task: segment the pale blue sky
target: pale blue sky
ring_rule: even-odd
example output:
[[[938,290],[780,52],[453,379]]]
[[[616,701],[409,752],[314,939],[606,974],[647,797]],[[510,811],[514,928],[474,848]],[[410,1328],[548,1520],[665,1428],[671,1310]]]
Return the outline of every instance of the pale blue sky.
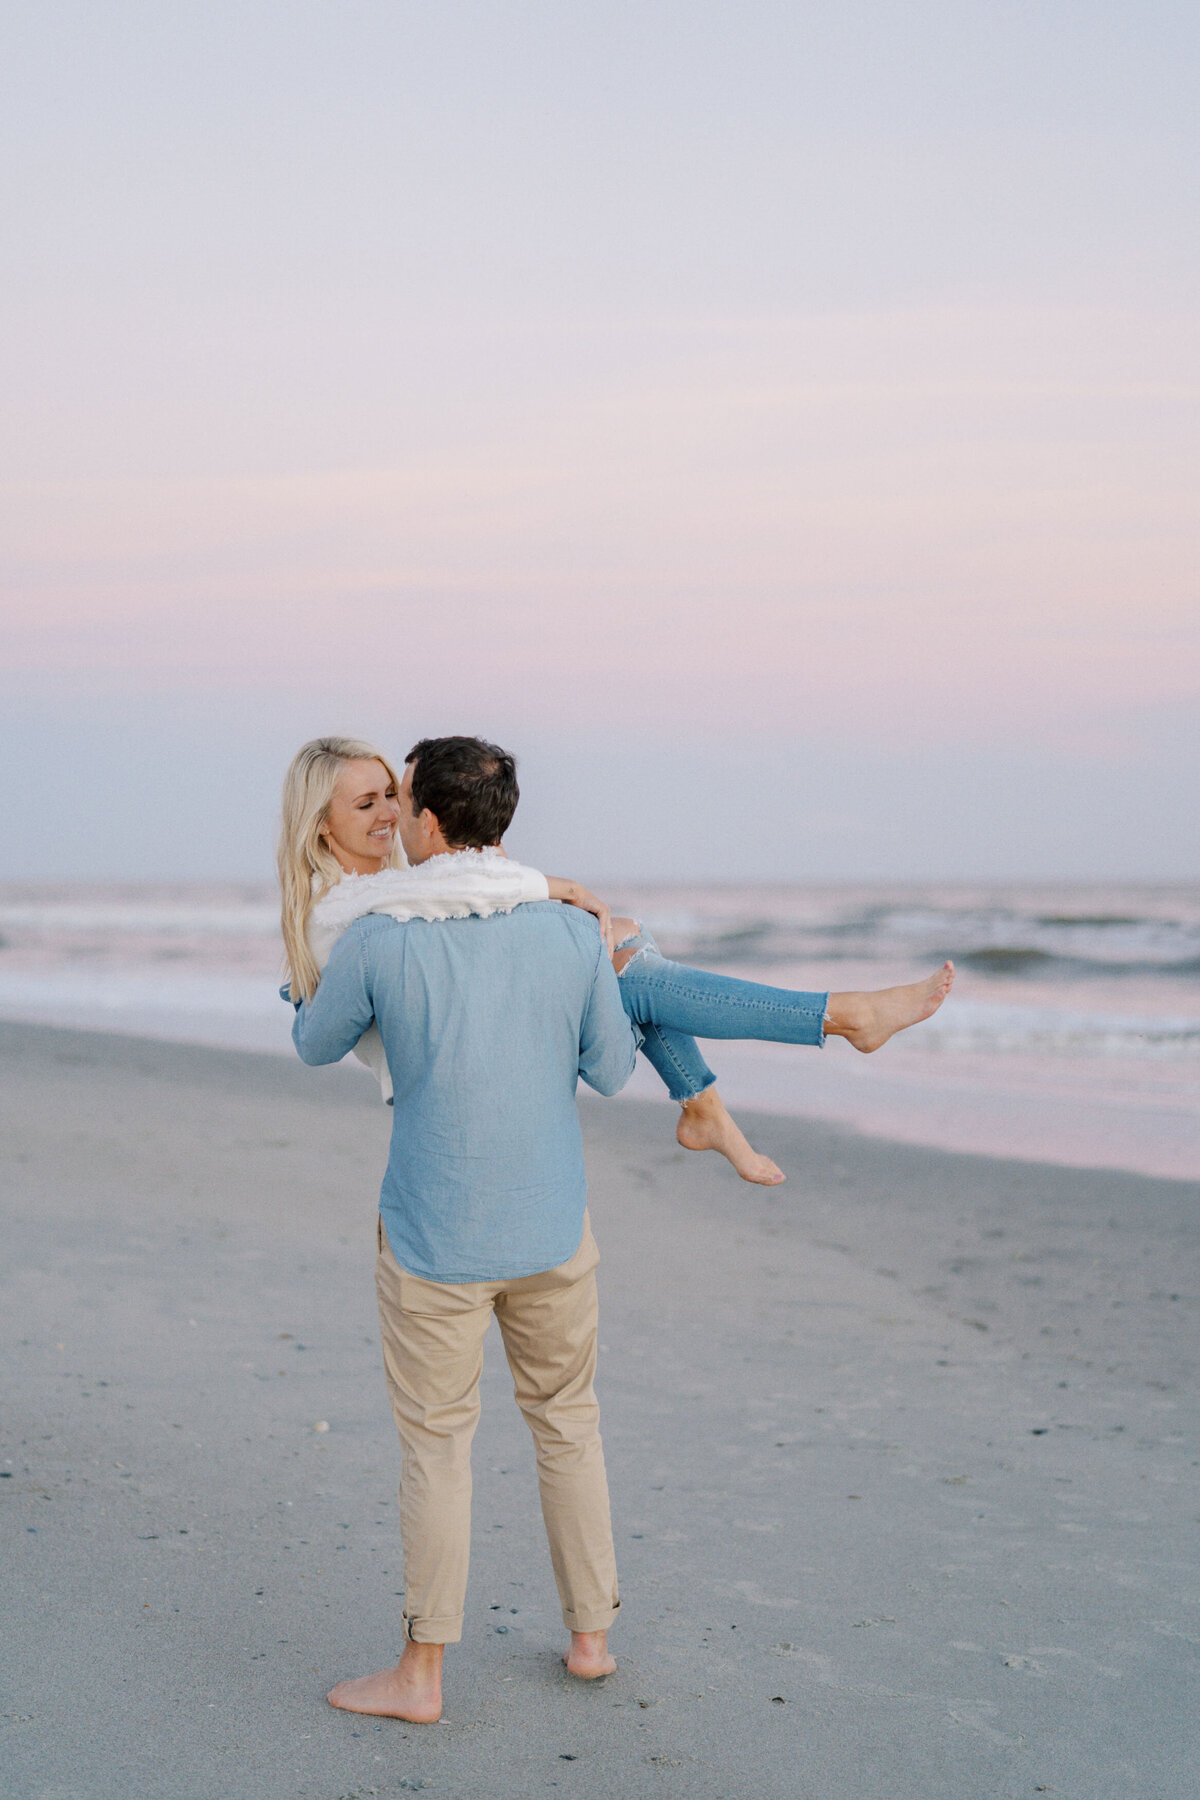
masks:
[[[0,172],[6,277],[0,311],[0,520],[4,582],[0,738],[13,798],[0,875],[247,874],[266,871],[279,766],[299,738],[327,729],[374,731],[396,752],[430,729],[488,730],[526,756],[525,855],[587,875],[1192,877],[1198,874],[1197,336],[1197,10],[1177,4],[610,4],[49,4],[6,8]],[[71,766],[78,831],[46,829],[46,755]]]

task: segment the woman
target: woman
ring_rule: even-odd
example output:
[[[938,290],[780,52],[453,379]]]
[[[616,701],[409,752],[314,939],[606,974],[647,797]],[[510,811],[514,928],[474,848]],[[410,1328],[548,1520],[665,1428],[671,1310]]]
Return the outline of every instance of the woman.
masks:
[[[301,747],[285,776],[278,864],[282,896],[282,927],[292,995],[311,999],[333,944],[352,921],[370,911],[403,920],[487,916],[526,902],[555,899],[594,913],[617,968],[625,1011],[641,1032],[644,1053],[682,1109],[676,1139],[688,1150],[717,1149],[746,1181],[775,1186],[786,1178],[770,1159],[754,1151],[724,1106],[694,1038],[746,1038],[820,1046],[827,1035],[842,1036],[864,1053],[880,1047],[892,1034],[936,1012],[954,980],[952,963],[920,983],[868,993],[811,994],[732,979],[669,961],[634,920],[611,918],[607,907],[575,882],[546,877],[510,860],[499,846],[440,855],[408,868],[397,837],[400,783],[388,759],[373,745],[357,739],[321,738]],[[355,1051],[377,1073],[387,1100],[392,1086],[378,1033],[372,1026]]]

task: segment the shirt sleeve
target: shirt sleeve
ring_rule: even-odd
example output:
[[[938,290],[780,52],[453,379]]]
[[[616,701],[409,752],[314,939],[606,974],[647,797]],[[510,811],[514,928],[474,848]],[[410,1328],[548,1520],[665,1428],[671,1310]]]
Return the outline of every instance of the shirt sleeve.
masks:
[[[351,929],[336,942],[314,997],[298,1005],[292,1033],[296,1050],[305,1064],[320,1065],[338,1062],[352,1050],[374,1020],[368,961],[367,938],[361,929]]]
[[[596,966],[591,991],[581,1026],[579,1068],[580,1077],[596,1091],[607,1096],[617,1094],[633,1073],[641,1036],[624,1011],[617,977],[602,940],[598,945]]]

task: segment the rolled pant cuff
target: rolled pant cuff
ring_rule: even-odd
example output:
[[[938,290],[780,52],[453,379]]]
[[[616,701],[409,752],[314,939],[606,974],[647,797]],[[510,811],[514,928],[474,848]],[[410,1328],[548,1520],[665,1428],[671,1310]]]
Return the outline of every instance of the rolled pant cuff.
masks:
[[[463,1615],[441,1618],[434,1617],[412,1619],[406,1612],[403,1616],[406,1637],[413,1642],[432,1644],[443,1644],[456,1643],[461,1640],[463,1627]]]
[[[583,1632],[606,1631],[612,1626],[619,1614],[620,1604],[619,1600],[613,1604],[589,1610],[582,1610],[575,1612],[563,1608],[563,1618],[566,1628],[573,1632]]]

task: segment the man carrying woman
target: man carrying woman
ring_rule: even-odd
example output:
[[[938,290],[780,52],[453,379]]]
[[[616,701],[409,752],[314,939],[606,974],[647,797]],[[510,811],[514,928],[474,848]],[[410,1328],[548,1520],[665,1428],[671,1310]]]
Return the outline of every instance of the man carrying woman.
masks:
[[[614,972],[608,910],[570,883],[552,882],[505,859],[500,846],[519,796],[512,756],[475,738],[441,738],[415,745],[399,785],[385,758],[357,740],[319,740],[298,753],[285,786],[280,865],[297,1050],[308,1064],[332,1063],[356,1048],[377,1070],[396,1111],[379,1209],[376,1273],[386,1375],[402,1448],[400,1503],[405,1569],[405,1650],[396,1666],[332,1689],[332,1705],[424,1723],[440,1717],[443,1646],[461,1638],[470,1536],[470,1447],[478,1413],[483,1333],[496,1314],[521,1408],[535,1440],[541,1502],[569,1645],[564,1661],[572,1675],[591,1680],[615,1668],[605,1636],[620,1607],[594,1385],[597,1251],[586,1213],[586,1186],[575,1094],[578,1078],[607,1095],[625,1085],[641,1046],[688,1112],[714,1085],[690,1034],[819,1044],[831,1033],[869,1050],[940,1005],[954,972],[874,995],[805,995],[736,982],[668,962],[640,933]]]

